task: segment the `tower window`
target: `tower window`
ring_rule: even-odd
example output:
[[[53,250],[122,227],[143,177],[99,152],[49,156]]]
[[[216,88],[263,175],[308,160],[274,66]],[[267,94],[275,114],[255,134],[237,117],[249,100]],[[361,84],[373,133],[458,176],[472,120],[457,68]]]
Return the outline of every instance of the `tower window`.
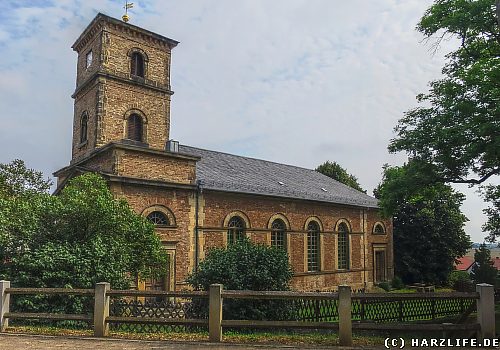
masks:
[[[143,140],[142,136],[143,134],[143,127],[142,120],[140,116],[136,114],[133,114],[128,117],[127,126],[127,138],[131,140],[142,142]]]
[[[245,223],[242,218],[241,218],[237,216],[233,216],[229,221],[228,223],[227,242],[228,244],[232,244],[244,238],[245,232]]]
[[[84,113],[81,118],[80,125],[80,143],[83,143],[87,141],[88,135],[87,137],[88,127],[88,115],[85,113]]]
[[[92,50],[90,50],[86,55],[86,68],[89,68],[91,66],[93,57],[92,52]]]
[[[272,246],[277,247],[282,249],[286,249],[285,242],[285,238],[286,226],[282,219],[277,219],[272,222],[271,242]]]
[[[338,229],[339,233],[338,234],[338,269],[349,269],[349,230],[346,224],[343,222],[339,224]]]
[[[131,75],[133,76],[140,77],[144,78],[144,60],[143,56],[139,53],[138,52],[134,52],[131,57]]]
[[[320,267],[320,258],[319,254],[320,248],[320,228],[318,223],[314,221],[310,221],[307,227],[307,266],[309,272],[319,271]]]

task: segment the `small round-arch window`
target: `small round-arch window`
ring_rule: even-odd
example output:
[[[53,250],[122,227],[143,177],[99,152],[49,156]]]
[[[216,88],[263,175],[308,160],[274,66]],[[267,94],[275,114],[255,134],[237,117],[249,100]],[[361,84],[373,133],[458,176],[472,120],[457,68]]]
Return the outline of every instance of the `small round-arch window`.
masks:
[[[87,141],[88,135],[87,137],[88,129],[88,115],[85,113],[84,113],[81,118],[80,127],[80,143],[83,143]]]
[[[131,57],[131,75],[144,78],[144,58],[140,53],[136,52],[134,52]]]
[[[143,127],[142,120],[140,116],[136,114],[133,114],[128,117],[127,126],[127,138],[131,140],[142,142],[143,140]]]
[[[170,225],[169,219],[168,218],[165,214],[159,211],[154,211],[147,215],[147,219],[155,225]]]
[[[375,224],[373,232],[376,234],[384,234],[385,232],[385,230],[382,224],[378,223],[376,224]]]

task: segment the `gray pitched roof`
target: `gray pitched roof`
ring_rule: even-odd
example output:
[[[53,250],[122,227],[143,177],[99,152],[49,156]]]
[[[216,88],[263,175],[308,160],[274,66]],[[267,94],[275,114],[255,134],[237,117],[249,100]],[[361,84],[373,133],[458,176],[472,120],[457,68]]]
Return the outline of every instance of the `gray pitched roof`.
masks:
[[[220,152],[201,149],[183,145],[179,145],[179,153],[201,157],[201,160],[197,162],[197,180],[201,181],[203,188],[213,190],[275,196],[289,198],[318,201],[341,204],[376,208],[378,201],[374,198],[330,178],[314,170],[257,159],[234,155]]]

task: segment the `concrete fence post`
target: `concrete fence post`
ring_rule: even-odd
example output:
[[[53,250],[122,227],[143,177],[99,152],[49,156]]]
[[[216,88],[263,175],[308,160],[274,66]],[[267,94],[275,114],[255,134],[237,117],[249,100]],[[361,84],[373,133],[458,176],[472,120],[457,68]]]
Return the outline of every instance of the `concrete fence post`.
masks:
[[[10,304],[10,296],[6,291],[7,288],[10,288],[10,281],[7,281],[4,280],[0,281],[0,331],[3,332],[8,326],[8,319],[4,317],[5,314],[9,312]]]
[[[351,290],[350,286],[341,285],[338,292],[339,296],[338,310],[339,314],[339,338],[340,346],[352,346],[352,326],[351,303]]]
[[[209,291],[209,338],[210,342],[222,342],[222,316],[223,318],[222,306],[223,302],[221,293],[222,294],[223,284],[211,284]]]
[[[480,331],[479,338],[482,339],[490,338],[491,339],[495,337],[495,313],[494,290],[494,286],[484,283],[476,285],[476,290],[479,294],[479,298],[477,301],[477,320],[480,325]]]
[[[101,282],[96,284],[95,291],[94,316],[94,336],[99,337],[103,337],[108,335],[109,331],[109,326],[105,319],[109,316],[109,311],[110,297],[106,294],[110,289],[110,284],[106,282]]]

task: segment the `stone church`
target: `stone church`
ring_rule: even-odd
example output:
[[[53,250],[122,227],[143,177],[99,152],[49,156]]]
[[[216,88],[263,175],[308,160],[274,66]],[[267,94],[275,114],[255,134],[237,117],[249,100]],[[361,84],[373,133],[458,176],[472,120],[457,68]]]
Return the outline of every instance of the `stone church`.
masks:
[[[176,290],[189,288],[185,280],[212,247],[225,247],[245,236],[256,242],[276,246],[287,251],[294,273],[292,288],[299,290],[333,290],[340,284],[348,284],[355,288],[363,288],[393,278],[393,262],[392,222],[380,216],[376,199],[310,169],[182,145],[170,139],[170,104],[173,93],[170,82],[171,51],[179,42],[102,14],[98,14],[71,47],[78,53],[74,111],[72,158],[70,165],[53,173],[58,179],[57,193],[69,178],[85,172],[97,172],[106,178],[114,195],[125,199],[136,212],[152,221],[171,259],[169,273],[162,281],[140,282],[138,288]]]

